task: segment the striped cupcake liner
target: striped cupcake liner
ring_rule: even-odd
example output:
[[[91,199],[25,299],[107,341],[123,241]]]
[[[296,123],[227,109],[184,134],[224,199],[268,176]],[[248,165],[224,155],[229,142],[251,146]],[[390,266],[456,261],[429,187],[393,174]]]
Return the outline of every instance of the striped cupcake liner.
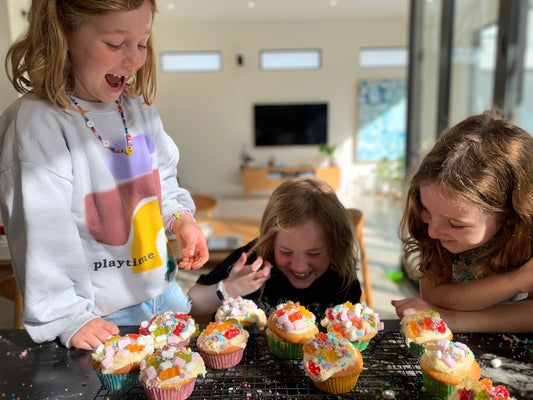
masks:
[[[423,371],[423,380],[424,386],[428,392],[437,397],[441,399],[447,399],[453,392],[456,386],[452,386],[436,381],[427,375]]]
[[[267,340],[269,348],[272,354],[279,358],[284,359],[299,359],[303,358],[303,344],[294,344],[280,341],[273,338],[267,335]]]
[[[239,350],[228,354],[218,354],[214,355],[205,353],[200,350],[201,355],[206,365],[211,368],[216,369],[227,369],[232,367],[236,365],[241,361],[243,357],[244,349]]]
[[[195,379],[183,386],[172,389],[165,389],[155,388],[147,386],[144,382],[141,382],[141,385],[144,389],[147,396],[149,400],[184,400],[188,398],[192,393],[194,389],[195,385],[196,379]]]
[[[137,371],[124,374],[115,375],[107,374],[103,374],[97,371],[95,371],[103,387],[108,390],[113,391],[122,391],[136,386],[139,382],[138,378],[139,372]]]

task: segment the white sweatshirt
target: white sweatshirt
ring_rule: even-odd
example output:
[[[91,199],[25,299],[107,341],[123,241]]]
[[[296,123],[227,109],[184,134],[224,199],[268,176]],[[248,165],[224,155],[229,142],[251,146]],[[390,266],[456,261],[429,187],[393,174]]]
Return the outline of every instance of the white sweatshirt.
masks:
[[[59,336],[64,345],[84,323],[98,316],[106,316],[124,308],[144,302],[164,292],[175,277],[175,272],[166,280],[167,250],[162,218],[181,210],[194,211],[194,204],[188,192],[177,184],[176,171],[179,155],[177,147],[163,129],[160,119],[154,107],[148,109],[137,99],[121,98],[127,124],[134,148],[134,154],[114,153],[104,146],[87,126],[81,113],[60,111],[47,101],[38,99],[32,94],[27,94],[11,105],[0,117],[0,210],[5,225],[16,278],[24,299],[23,324],[35,342],[52,340]],[[79,100],[99,135],[121,150],[126,144],[124,125],[116,103],[92,103]]]

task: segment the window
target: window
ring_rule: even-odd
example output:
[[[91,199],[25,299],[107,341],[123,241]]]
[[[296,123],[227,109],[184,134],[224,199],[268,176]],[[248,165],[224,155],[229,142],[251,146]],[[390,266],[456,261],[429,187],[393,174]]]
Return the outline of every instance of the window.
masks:
[[[305,69],[319,69],[321,66],[321,51],[318,49],[297,49],[295,50],[264,50],[260,51],[260,68],[263,70],[282,70]]]
[[[395,67],[406,67],[408,64],[408,52],[407,48],[362,48],[359,53],[359,67],[366,68]]]
[[[218,51],[175,51],[173,52],[163,52],[161,55],[161,67],[163,72],[180,72],[203,71],[221,71],[221,53]]]

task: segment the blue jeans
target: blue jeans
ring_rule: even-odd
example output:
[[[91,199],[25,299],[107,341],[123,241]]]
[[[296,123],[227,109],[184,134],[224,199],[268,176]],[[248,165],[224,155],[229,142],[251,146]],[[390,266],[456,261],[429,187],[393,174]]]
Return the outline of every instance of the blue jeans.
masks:
[[[189,314],[191,307],[189,299],[183,292],[177,283],[173,282],[169,288],[163,293],[157,297],[140,304],[129,307],[118,311],[102,318],[119,326],[139,326],[142,321],[149,321],[153,315],[167,311],[175,311]]]

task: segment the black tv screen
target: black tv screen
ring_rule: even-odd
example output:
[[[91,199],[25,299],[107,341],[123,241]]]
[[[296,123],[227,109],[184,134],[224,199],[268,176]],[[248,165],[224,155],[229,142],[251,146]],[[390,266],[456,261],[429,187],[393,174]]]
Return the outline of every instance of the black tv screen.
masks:
[[[311,145],[316,145],[322,143],[327,143],[328,109],[327,103],[315,103],[311,104],[254,104],[254,120],[255,142],[255,146]]]

